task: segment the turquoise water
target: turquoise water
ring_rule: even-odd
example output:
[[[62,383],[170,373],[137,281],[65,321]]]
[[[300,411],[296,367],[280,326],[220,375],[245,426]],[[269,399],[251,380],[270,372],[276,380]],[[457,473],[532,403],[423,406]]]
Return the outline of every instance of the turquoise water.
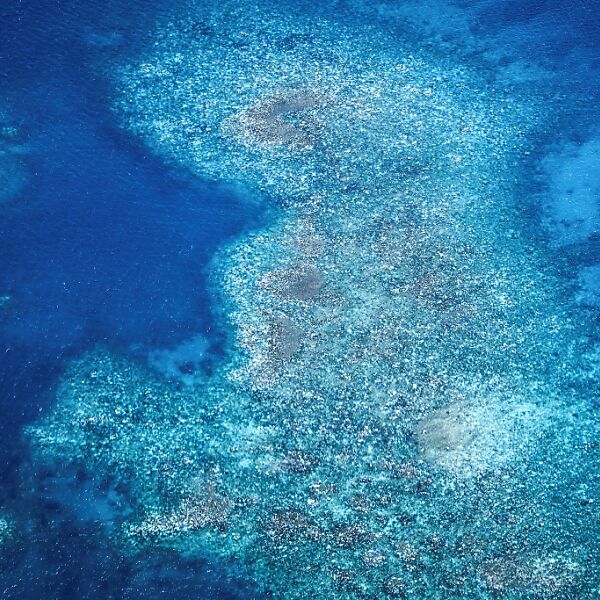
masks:
[[[0,588],[5,598],[241,598],[592,598],[598,596],[597,400],[599,393],[600,221],[600,140],[597,124],[600,25],[594,3],[575,3],[568,11],[550,2],[394,3],[155,3],[154,7],[33,2],[3,8],[0,54],[4,74],[0,110],[0,299],[2,470],[0,502]]]

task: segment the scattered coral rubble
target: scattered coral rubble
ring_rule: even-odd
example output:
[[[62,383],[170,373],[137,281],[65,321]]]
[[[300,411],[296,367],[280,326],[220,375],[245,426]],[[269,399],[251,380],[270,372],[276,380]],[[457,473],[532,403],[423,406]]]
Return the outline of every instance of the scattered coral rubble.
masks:
[[[599,385],[590,377],[592,348],[586,325],[575,320],[561,285],[520,227],[514,191],[521,157],[544,118],[535,101],[493,86],[448,58],[404,46],[381,31],[227,2],[196,9],[158,28],[146,57],[118,71],[119,115],[155,151],[205,177],[241,183],[274,199],[272,223],[223,249],[213,262],[213,285],[232,333],[228,357],[218,371],[190,388],[159,380],[132,362],[98,351],[75,362],[59,388],[57,408],[28,431],[38,461],[54,457],[110,472],[129,488],[137,510],[124,522],[116,541],[134,549],[161,543],[186,555],[219,556],[246,568],[264,589],[281,598],[491,598],[506,593],[519,597],[592,597],[598,561],[593,455],[597,445],[591,406]]]

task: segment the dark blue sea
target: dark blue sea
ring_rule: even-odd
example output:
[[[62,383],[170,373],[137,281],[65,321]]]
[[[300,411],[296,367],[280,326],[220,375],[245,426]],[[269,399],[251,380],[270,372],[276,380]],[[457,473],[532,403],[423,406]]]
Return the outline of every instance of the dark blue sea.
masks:
[[[0,505],[28,514],[26,531],[0,560],[0,598],[9,600],[190,599],[258,598],[251,585],[233,577],[227,565],[186,559],[165,550],[125,557],[108,537],[97,507],[89,508],[98,494],[73,492],[78,473],[65,469],[62,478],[32,468],[22,430],[52,409],[57,385],[70,361],[99,346],[140,361],[190,342],[203,357],[185,369],[209,372],[222,358],[226,337],[207,277],[210,262],[218,248],[269,219],[264,200],[234,186],[203,180],[157,154],[120,123],[111,103],[115,92],[104,75],[112,60],[120,65],[148,42],[148,32],[178,1],[5,0],[0,7],[0,129],[22,173],[14,194],[0,200],[0,296],[5,298],[0,308]],[[449,39],[455,46],[478,37],[494,54],[470,46],[463,59],[484,70],[511,63],[525,72],[528,63],[549,72],[548,103],[568,91],[570,108],[538,142],[539,152],[523,165],[519,191],[533,241],[547,244],[549,256],[572,289],[586,318],[600,326],[600,4],[595,0],[484,0],[473,2],[432,0],[426,8],[415,1],[405,9],[415,13],[414,23],[429,22],[431,40]],[[429,21],[438,1],[461,18],[443,23]],[[342,3],[330,2],[314,7],[316,12],[334,19]],[[386,23],[384,10],[374,23],[393,32],[397,23]],[[555,229],[540,226],[543,221],[555,224]]]

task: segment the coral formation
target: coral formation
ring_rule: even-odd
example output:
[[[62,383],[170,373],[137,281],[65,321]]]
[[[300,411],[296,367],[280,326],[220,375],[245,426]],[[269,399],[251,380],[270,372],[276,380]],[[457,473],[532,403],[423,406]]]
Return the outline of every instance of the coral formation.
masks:
[[[571,593],[578,576],[580,569],[577,564],[563,557],[555,558],[549,556],[531,561],[529,557],[516,557],[498,558],[485,562],[481,570],[481,575],[490,589],[500,593],[519,592],[544,598],[559,597],[565,597]]]
[[[0,548],[10,539],[12,535],[12,531],[13,527],[6,517],[0,515]]]
[[[317,141],[318,122],[311,118],[311,113],[327,102],[317,94],[303,90],[288,90],[281,94],[267,99],[263,99],[255,106],[250,107],[237,113],[225,122],[224,130],[231,135],[241,140],[250,147],[274,145],[285,146],[292,150],[311,149]],[[301,120],[295,125],[292,120],[295,115],[301,115]]]
[[[436,55],[400,45],[380,31],[305,17],[278,9],[225,2],[198,7],[158,29],[148,56],[121,70],[119,111],[124,122],[154,149],[201,175],[241,183],[278,199],[272,223],[223,249],[213,263],[213,281],[233,333],[227,359],[209,380],[181,389],[122,359],[100,352],[76,360],[60,387],[56,409],[28,432],[38,460],[59,458],[113,473],[129,491],[137,509],[119,538],[134,550],[158,543],[191,556],[217,555],[247,567],[262,587],[281,598],[493,597],[497,591],[559,597],[566,590],[584,597],[594,586],[596,548],[590,529],[598,526],[589,500],[597,490],[592,468],[597,430],[590,407],[598,386],[591,376],[588,332],[570,313],[561,286],[519,228],[514,196],[515,168],[541,115],[508,91],[491,88],[479,76]],[[577,502],[560,494],[558,486],[579,495]],[[555,582],[566,571],[565,588]]]

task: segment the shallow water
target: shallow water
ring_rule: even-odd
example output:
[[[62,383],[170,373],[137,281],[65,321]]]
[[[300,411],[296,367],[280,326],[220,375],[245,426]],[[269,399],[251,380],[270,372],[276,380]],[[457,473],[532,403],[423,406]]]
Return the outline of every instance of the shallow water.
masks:
[[[181,32],[189,3],[66,3],[31,1],[0,8],[0,111],[5,155],[18,165],[18,190],[0,201],[0,298],[0,347],[3,358],[0,368],[0,516],[7,514],[6,542],[0,520],[0,597],[5,598],[182,598],[242,598],[264,593],[293,598],[305,581],[290,573],[287,591],[279,567],[265,568],[261,547],[253,561],[223,540],[222,552],[189,550],[186,540],[145,545],[136,553],[124,550],[117,531],[140,507],[133,491],[147,484],[118,471],[131,466],[127,450],[107,464],[117,472],[113,481],[93,448],[80,464],[61,446],[49,463],[30,456],[30,438],[23,439],[23,430],[51,414],[48,437],[62,432],[61,410],[70,410],[61,381],[75,388],[87,366],[74,362],[96,348],[150,369],[165,388],[165,399],[196,386],[226,386],[212,377],[232,361],[242,373],[245,354],[236,345],[236,329],[256,307],[245,295],[244,283],[284,265],[290,244],[257,249],[256,239],[239,237],[265,226],[267,245],[281,233],[270,228],[287,210],[298,211],[297,197],[315,189],[298,185],[280,207],[277,193],[294,180],[295,161],[276,163],[260,143],[294,139],[288,122],[257,126],[251,119],[269,119],[269,110],[251,108],[231,130],[242,131],[243,144],[260,147],[251,162],[243,152],[216,149],[217,160],[198,159],[184,143],[189,131],[175,122],[189,110],[184,105],[171,124],[174,137],[156,142],[157,120],[172,116],[170,79],[155,88],[156,105],[140,92],[138,64],[149,59],[189,83],[184,43],[206,49],[224,31]],[[301,32],[311,18],[326,20],[313,56],[328,65],[339,48],[327,45],[329,23],[351,33],[366,24],[405,45],[477,73],[478,81],[535,102],[530,121],[547,114],[525,134],[528,149],[512,167],[520,222],[515,224],[547,271],[558,281],[547,297],[562,296],[576,336],[586,336],[586,349],[598,353],[600,306],[600,113],[600,23],[595,2],[558,3],[485,0],[478,3],[444,2],[404,4],[348,2],[277,7]],[[468,470],[511,469],[512,454],[521,452],[530,427],[528,418],[511,417],[507,435],[510,452],[489,442],[489,423],[465,409],[477,453],[492,448],[490,456],[469,462]],[[426,554],[421,581],[408,566],[402,586],[392,575],[385,580],[381,597],[458,597],[467,593],[456,583],[442,585],[428,574],[438,559]],[[483,570],[481,596],[544,597],[555,591],[530,575],[510,578],[489,556]],[[591,463],[569,478],[561,471],[556,485],[572,491],[574,501],[573,532],[588,524],[590,537],[599,533],[592,509],[597,482]],[[263,290],[305,306],[330,280],[302,267],[289,284],[264,280]],[[293,365],[303,334],[293,325],[301,318],[292,309],[268,323],[280,336],[266,351]],[[578,558],[583,577],[553,597],[596,597],[598,545],[591,538]],[[214,68],[194,93],[228,103],[255,106],[253,88],[218,90],[221,74]],[[271,357],[263,357],[239,380],[263,401],[271,392]],[[583,419],[572,419],[574,447],[591,446],[593,392],[587,392]],[[359,227],[341,206],[319,233],[340,241],[344,227]],[[328,158],[325,171],[310,174],[316,190],[336,200],[336,187],[325,179],[343,162]],[[525,466],[533,479],[525,484],[550,503],[543,467]],[[501,401],[544,421],[549,405],[540,412],[504,391]],[[296,127],[308,127],[307,146],[317,137],[321,97],[314,96],[315,114]],[[295,475],[311,472],[313,457],[293,449]],[[290,388],[311,385],[299,373],[277,373]],[[470,515],[448,511],[431,517],[436,527]],[[297,33],[273,52],[284,55],[305,43]],[[173,409],[149,406],[164,421],[180,417],[175,399]],[[355,323],[367,322],[378,307],[371,297]],[[451,495],[436,470],[431,477],[445,503]],[[353,42],[344,67],[352,71],[360,62],[351,52],[365,52]],[[404,171],[402,177],[420,177],[429,167],[424,162]],[[359,591],[340,588],[339,597],[370,597],[366,586]],[[362,556],[362,563],[377,568],[379,547]],[[560,369],[560,358],[544,367],[549,382]],[[333,274],[339,266],[332,250],[323,260]],[[556,515],[572,510],[561,499],[553,499]],[[372,425],[371,406],[353,417]],[[545,550],[542,533],[523,538]],[[407,250],[383,243],[375,231],[384,253]],[[467,468],[451,465],[452,476],[463,477]],[[418,303],[424,294],[403,283]],[[429,438],[421,426],[414,434],[421,443]],[[360,381],[373,382],[380,376],[372,370]],[[541,462],[547,459],[543,444],[536,448]],[[473,501],[474,517],[486,498]],[[425,276],[417,281],[421,291],[429,284]],[[341,283],[331,297],[348,292]],[[593,386],[600,369],[587,374]],[[467,579],[467,571],[444,571]],[[149,523],[157,507],[148,503]],[[113,372],[102,359],[97,369]],[[422,520],[424,509],[409,505]],[[364,202],[366,215],[378,210]],[[367,258],[356,269],[370,270]],[[320,366],[309,362],[317,379]],[[81,406],[88,400],[82,384]],[[274,502],[286,491],[272,492]],[[170,58],[179,49],[185,58]],[[515,492],[515,505],[525,501]],[[174,502],[170,489],[163,496]]]

